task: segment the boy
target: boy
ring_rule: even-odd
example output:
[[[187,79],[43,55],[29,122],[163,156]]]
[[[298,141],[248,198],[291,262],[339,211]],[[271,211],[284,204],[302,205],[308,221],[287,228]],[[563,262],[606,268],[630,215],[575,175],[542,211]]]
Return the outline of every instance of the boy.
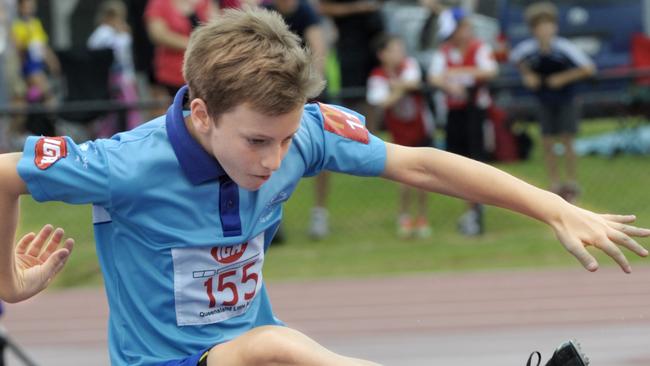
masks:
[[[273,315],[261,272],[264,256],[281,217],[281,204],[288,199],[302,176],[313,175],[324,169],[370,176],[380,175],[391,180],[516,210],[550,224],[563,244],[591,272],[599,266],[584,246],[593,244],[614,258],[626,273],[632,269],[615,242],[645,257],[648,252],[627,235],[650,236],[650,231],[629,226],[634,216],[598,215],[569,204],[552,193],[535,188],[489,166],[430,148],[411,148],[385,143],[366,131],[361,116],[335,106],[303,103],[321,92],[323,84],[296,35],[291,33],[278,15],[261,9],[225,11],[217,20],[197,29],[191,36],[184,63],[184,75],[189,85],[180,90],[166,115],[108,140],[98,140],[78,145],[64,137],[30,137],[23,152],[0,156],[0,299],[15,303],[31,297],[44,289],[69,256],[74,242],[62,241],[63,231],[46,226],[38,236],[31,234],[14,248],[13,241],[17,224],[19,195],[28,193],[38,200],[59,200],[71,203],[92,203],[95,237],[110,309],[109,350],[113,365],[370,365],[374,363],[333,354],[299,332],[286,327]],[[189,91],[188,111],[183,110],[183,99]]]
[[[525,17],[534,38],[523,41],[511,52],[511,60],[519,66],[524,85],[536,94],[538,102],[538,117],[541,125],[544,157],[547,171],[551,182],[551,190],[561,195],[570,202],[574,202],[580,192],[576,177],[576,157],[573,147],[573,142],[578,129],[578,110],[574,87],[577,82],[591,76],[595,73],[594,65],[587,55],[568,40],[557,36],[557,8],[551,2],[541,2],[530,5],[525,12]],[[565,153],[566,180],[562,182],[558,169],[554,146],[558,141],[562,143]]]
[[[375,41],[373,45],[381,65],[372,71],[368,80],[367,95],[367,101],[371,105],[380,107],[384,112],[384,120],[392,138],[392,142],[403,146],[422,147],[431,147],[432,119],[428,112],[424,97],[420,91],[421,83],[421,73],[420,68],[416,60],[406,55],[405,46],[399,37],[388,35],[381,35]],[[398,235],[404,239],[415,235],[422,238],[430,237],[431,231],[427,217],[427,203],[428,195],[424,190],[412,188],[406,185],[400,185],[400,213],[398,219]],[[418,206],[418,213],[414,221],[410,215],[410,204],[415,194]]]
[[[496,77],[498,70],[491,48],[474,37],[472,27],[467,13],[462,8],[451,8],[443,11],[440,16],[438,35],[444,41],[438,51],[434,53],[429,71],[429,81],[431,85],[440,89],[446,94],[448,112],[447,115],[446,132],[447,151],[480,161],[487,160],[484,144],[483,125],[486,118],[486,110],[492,104],[486,82]],[[458,231],[468,236],[482,235],[484,229],[482,205],[473,201],[468,201],[468,211],[458,220]]]

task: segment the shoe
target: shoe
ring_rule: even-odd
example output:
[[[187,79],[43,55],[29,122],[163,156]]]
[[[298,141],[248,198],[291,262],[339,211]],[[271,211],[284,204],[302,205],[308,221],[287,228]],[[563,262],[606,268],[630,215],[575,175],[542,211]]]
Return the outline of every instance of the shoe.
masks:
[[[398,237],[404,239],[412,237],[414,231],[414,227],[413,222],[411,218],[408,214],[401,214],[398,218],[397,227],[397,231]]]
[[[328,211],[326,208],[320,207],[314,207],[311,211],[311,220],[310,224],[309,233],[310,237],[315,240],[318,240],[323,238],[329,234]]]
[[[558,347],[555,351],[552,356],[544,366],[589,366],[589,360],[581,350],[579,343],[572,341],[567,341]],[[541,354],[538,352],[533,352],[528,359],[526,366],[539,366],[541,363]],[[537,365],[532,364],[534,356],[537,356]]]
[[[466,236],[480,236],[483,232],[483,221],[482,206],[469,210],[459,218],[458,223],[458,231],[462,234]]]
[[[419,217],[415,222],[415,224],[413,230],[416,236],[419,238],[425,239],[430,237],[432,233],[432,231],[427,219],[424,217]]]

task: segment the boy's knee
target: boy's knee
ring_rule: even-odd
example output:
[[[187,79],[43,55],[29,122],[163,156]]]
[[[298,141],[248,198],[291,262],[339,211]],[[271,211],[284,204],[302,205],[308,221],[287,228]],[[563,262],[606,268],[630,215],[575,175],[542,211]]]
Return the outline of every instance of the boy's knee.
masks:
[[[253,329],[239,338],[227,343],[214,347],[210,352],[208,360],[208,366],[225,364],[242,365],[265,365],[282,364],[286,365],[301,364],[300,360],[304,359],[309,356],[309,348],[306,342],[302,340],[307,337],[294,330],[285,327],[277,326],[264,326]]]
[[[299,333],[289,328],[278,326],[264,326],[254,330],[248,346],[248,350],[247,354],[250,358],[247,363],[260,365],[277,363],[280,364],[293,364],[303,357],[300,356],[308,351],[300,340]]]

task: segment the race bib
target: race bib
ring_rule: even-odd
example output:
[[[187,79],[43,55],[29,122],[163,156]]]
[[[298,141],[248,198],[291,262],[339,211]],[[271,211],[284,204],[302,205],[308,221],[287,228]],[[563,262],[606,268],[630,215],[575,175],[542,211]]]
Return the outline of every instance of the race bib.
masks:
[[[211,324],[221,322],[244,313],[248,308],[261,288],[262,282],[262,267],[264,259],[264,232],[245,243],[235,245],[200,248],[176,248],[172,249],[174,272],[174,284],[176,317],[178,326]]]

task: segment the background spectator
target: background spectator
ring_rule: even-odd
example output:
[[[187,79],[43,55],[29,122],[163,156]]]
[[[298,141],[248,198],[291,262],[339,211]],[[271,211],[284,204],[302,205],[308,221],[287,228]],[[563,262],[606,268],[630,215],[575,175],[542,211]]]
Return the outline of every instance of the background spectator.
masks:
[[[40,20],[36,16],[37,5],[35,0],[19,0],[17,3],[18,7],[17,16],[12,25],[12,31],[13,37],[20,61],[21,74],[25,85],[25,90],[16,89],[22,94],[16,94],[16,103],[22,105],[29,103],[42,103],[52,107],[56,102],[48,77],[47,71],[54,75],[60,74],[60,64],[55,54],[48,44],[48,36],[44,29]],[[50,116],[42,115],[30,115],[25,121],[18,119],[15,123],[15,134],[19,136],[24,134],[23,129],[25,128],[34,134],[55,135],[54,122]]]
[[[453,8],[442,11],[439,21],[439,36],[444,41],[438,51],[434,54],[429,71],[429,82],[434,86],[441,89],[446,95],[448,111],[446,121],[446,140],[447,150],[479,161],[486,161],[483,131],[487,108],[492,104],[486,82],[497,76],[498,68],[490,46],[476,39],[466,12],[460,8]],[[462,234],[470,236],[480,235],[483,231],[483,214],[481,205],[469,202],[469,210],[459,219],[458,228]]]
[[[576,155],[573,148],[573,142],[578,129],[578,108],[575,96],[574,84],[579,81],[592,76],[595,72],[595,68],[588,56],[568,40],[557,36],[558,29],[557,20],[557,8],[550,2],[532,4],[526,9],[525,18],[534,37],[520,43],[511,53],[511,60],[519,66],[524,85],[536,93],[538,104],[537,109],[543,137],[543,152],[552,190],[571,202],[575,201],[579,193],[576,168]],[[554,147],[558,141],[563,145],[565,156],[566,177],[563,183],[560,176]]]
[[[98,26],[90,36],[87,44],[89,49],[112,49],[114,58],[110,76],[110,87],[115,99],[127,103],[135,103],[138,99],[136,88],[135,70],[133,63],[131,30],[127,23],[127,12],[125,4],[119,0],[109,0],[103,2],[98,13]],[[109,137],[118,131],[116,116],[112,114],[100,123],[99,137]],[[127,113],[127,128],[132,129],[144,121],[138,111],[132,110]]]
[[[143,16],[148,2],[148,0],[129,0],[127,3],[127,11],[128,23],[132,31],[132,53],[139,87],[138,91],[141,98],[147,98],[155,100],[167,100],[168,94],[166,90],[156,82],[153,63],[154,57],[154,46],[151,41],[148,34],[145,20]],[[165,113],[166,109],[165,103],[159,108],[155,108],[148,111],[148,120]]]
[[[46,69],[55,74],[59,73],[60,67],[58,60],[48,44],[48,37],[39,19],[35,16],[36,10],[36,0],[18,0],[18,17],[14,22],[12,26],[12,32],[21,60],[22,74],[27,84],[27,93],[25,97],[28,102],[44,102],[50,104],[54,102],[54,97],[46,73]]]
[[[182,67],[184,51],[187,45],[191,31],[201,23],[209,20],[215,11],[211,0],[150,0],[145,11],[145,19],[149,36],[155,47],[154,58],[154,73],[157,83],[166,89],[169,96],[173,97],[181,86],[185,84],[182,73]]]
[[[371,47],[372,40],[384,31],[384,22],[380,10],[381,5],[378,1],[370,0],[322,0],[321,5],[321,13],[332,18],[337,28],[339,36],[336,45],[336,50],[341,72],[341,88],[361,88],[365,87],[370,71],[378,64],[374,52]],[[376,130],[376,123],[373,112],[367,104],[361,93],[357,96],[347,96],[341,100],[344,105],[357,111],[366,116],[366,123],[370,130]]]
[[[275,0],[265,5],[267,8],[278,11],[283,17],[285,21],[289,26],[290,30],[300,36],[303,41],[303,44],[310,48],[315,61],[314,66],[324,74],[325,64],[325,60],[328,52],[328,48],[321,22],[322,20],[316,9],[306,0]],[[328,211],[326,206],[329,186],[329,174],[324,172],[315,177],[315,205],[312,209],[309,230],[310,237],[314,239],[320,239],[326,236],[329,232]],[[325,95],[321,95],[318,99],[322,102],[326,102]]]
[[[427,108],[423,93],[420,91],[422,78],[419,64],[416,59],[407,56],[403,42],[398,36],[383,35],[373,42],[380,65],[372,71],[368,80],[367,97],[368,103],[381,108],[384,115],[384,121],[390,133],[393,142],[405,146],[420,147],[431,146],[432,118]],[[400,210],[398,220],[398,236],[405,238],[414,235],[424,238],[431,236],[431,229],[428,222],[427,202],[428,196],[426,192],[422,190],[401,185],[400,190]],[[414,197],[417,201],[418,208],[415,221],[410,214],[411,204]]]

